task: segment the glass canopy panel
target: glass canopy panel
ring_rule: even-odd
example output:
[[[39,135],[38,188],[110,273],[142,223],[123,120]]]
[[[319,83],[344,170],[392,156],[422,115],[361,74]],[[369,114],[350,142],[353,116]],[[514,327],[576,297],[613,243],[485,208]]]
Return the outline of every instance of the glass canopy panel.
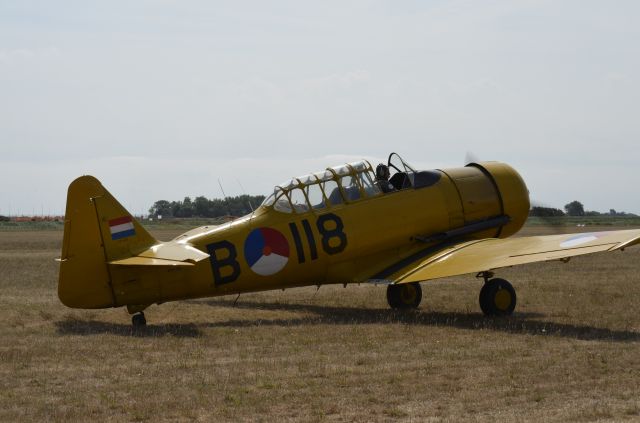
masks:
[[[363,161],[360,161],[356,162],[349,163],[349,164],[353,169],[359,172],[367,170],[369,167],[367,162]]]
[[[326,202],[321,188],[319,182],[318,184],[314,184],[306,186],[305,191],[307,195],[309,201],[313,209],[322,209],[326,207]]]
[[[294,178],[293,179],[286,181],[278,185],[278,186],[287,191],[295,187],[299,186],[299,184],[298,179]]]
[[[329,179],[321,184],[321,186],[324,191],[327,198],[332,206],[335,205],[342,204],[344,201],[338,185],[336,181],[332,179]]]
[[[303,192],[301,188],[295,188],[289,193],[291,200],[292,206],[296,213],[304,213],[309,211],[310,207]]]
[[[343,187],[343,191],[348,201],[354,201],[360,199],[360,191],[357,183],[354,177],[350,175],[346,175],[341,178],[340,182],[342,187]]]
[[[349,174],[352,173],[351,169],[346,165],[341,165],[343,166],[338,166],[330,168],[330,169],[334,171],[336,175],[340,176],[344,176]]]
[[[281,212],[286,213],[292,213],[292,210],[291,205],[287,196],[284,192],[277,196],[274,205],[274,209]]]
[[[277,191],[274,191],[273,193],[266,198],[265,199],[262,203],[261,206],[267,206],[267,207],[272,205],[275,203],[276,195]]]
[[[318,172],[313,175],[319,180],[322,181],[326,181],[334,178],[333,173],[329,170],[327,170],[323,172]]]
[[[373,183],[372,172],[362,172],[357,174],[358,180],[360,184],[363,188],[367,196],[375,196],[381,193],[380,189],[377,185]]]
[[[316,176],[312,174],[308,175],[307,175],[300,177],[298,177],[297,180],[299,180],[301,184],[305,185],[309,185],[317,182]]]

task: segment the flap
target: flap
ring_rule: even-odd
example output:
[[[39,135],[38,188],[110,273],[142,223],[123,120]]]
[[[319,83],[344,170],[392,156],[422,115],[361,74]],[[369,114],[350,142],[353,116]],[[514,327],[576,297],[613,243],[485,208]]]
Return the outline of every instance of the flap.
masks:
[[[387,278],[397,283],[406,283],[479,272],[522,264],[544,261],[562,259],[574,256],[622,249],[640,242],[640,229],[629,230],[525,237],[502,239],[491,238],[465,242],[449,245],[422,257],[417,260],[395,269]]]

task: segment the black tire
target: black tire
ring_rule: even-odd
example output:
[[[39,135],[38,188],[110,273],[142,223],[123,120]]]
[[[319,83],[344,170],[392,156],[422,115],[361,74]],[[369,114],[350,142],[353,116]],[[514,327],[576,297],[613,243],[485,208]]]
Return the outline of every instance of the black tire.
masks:
[[[395,285],[388,285],[387,290],[387,300],[390,307],[396,309],[404,309],[417,308],[422,300],[422,293],[420,284],[416,282],[412,283]]]
[[[494,278],[485,283],[480,292],[479,297],[480,308],[486,316],[507,316],[512,314],[515,308],[517,300],[515,289],[506,279]]]
[[[144,313],[140,312],[141,313],[134,314],[132,317],[132,323],[133,327],[142,327],[146,326],[146,317],[145,319]]]

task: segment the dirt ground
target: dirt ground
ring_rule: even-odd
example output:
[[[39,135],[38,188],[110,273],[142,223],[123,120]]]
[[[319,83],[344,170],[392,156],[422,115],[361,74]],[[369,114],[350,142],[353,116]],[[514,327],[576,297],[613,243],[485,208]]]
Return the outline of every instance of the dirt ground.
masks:
[[[423,283],[423,303],[416,312],[400,313],[387,309],[384,286],[361,285],[313,287],[240,296],[236,306],[230,297],[170,303],[147,309],[148,328],[133,332],[125,309],[86,311],[69,309],[58,302],[56,290],[61,231],[0,232],[0,421],[406,421],[425,422],[520,421],[640,421],[640,246],[620,252],[575,258],[568,263],[543,263],[502,270],[499,275],[511,281],[517,290],[518,304],[514,317],[489,319],[480,314],[477,298],[482,282],[471,275]],[[524,234],[549,233],[554,229],[530,228]],[[176,234],[157,230],[155,235],[165,240]]]

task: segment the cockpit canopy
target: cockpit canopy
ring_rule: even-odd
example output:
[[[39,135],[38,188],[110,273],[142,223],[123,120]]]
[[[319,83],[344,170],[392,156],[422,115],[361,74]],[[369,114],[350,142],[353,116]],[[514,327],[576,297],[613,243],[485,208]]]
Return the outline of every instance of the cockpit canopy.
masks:
[[[264,200],[261,206],[272,207],[278,211],[286,213],[304,213],[311,210],[320,210],[342,204],[382,195],[381,189],[376,180],[374,171],[369,161],[363,160],[339,166],[331,167],[323,171],[291,179],[275,187],[273,193]],[[433,185],[440,179],[441,173],[437,171],[416,171],[409,165],[396,153],[391,153],[388,159],[387,165],[390,169],[391,178],[387,181],[391,184],[391,191],[398,191],[410,188],[418,189]]]
[[[263,201],[262,206],[271,207],[278,211],[288,213],[303,213],[312,209],[319,210],[340,204],[347,203],[370,197],[381,195],[381,191],[375,183],[375,176],[371,164],[365,160],[339,166],[331,167],[323,171],[291,179],[275,187],[273,193]]]

